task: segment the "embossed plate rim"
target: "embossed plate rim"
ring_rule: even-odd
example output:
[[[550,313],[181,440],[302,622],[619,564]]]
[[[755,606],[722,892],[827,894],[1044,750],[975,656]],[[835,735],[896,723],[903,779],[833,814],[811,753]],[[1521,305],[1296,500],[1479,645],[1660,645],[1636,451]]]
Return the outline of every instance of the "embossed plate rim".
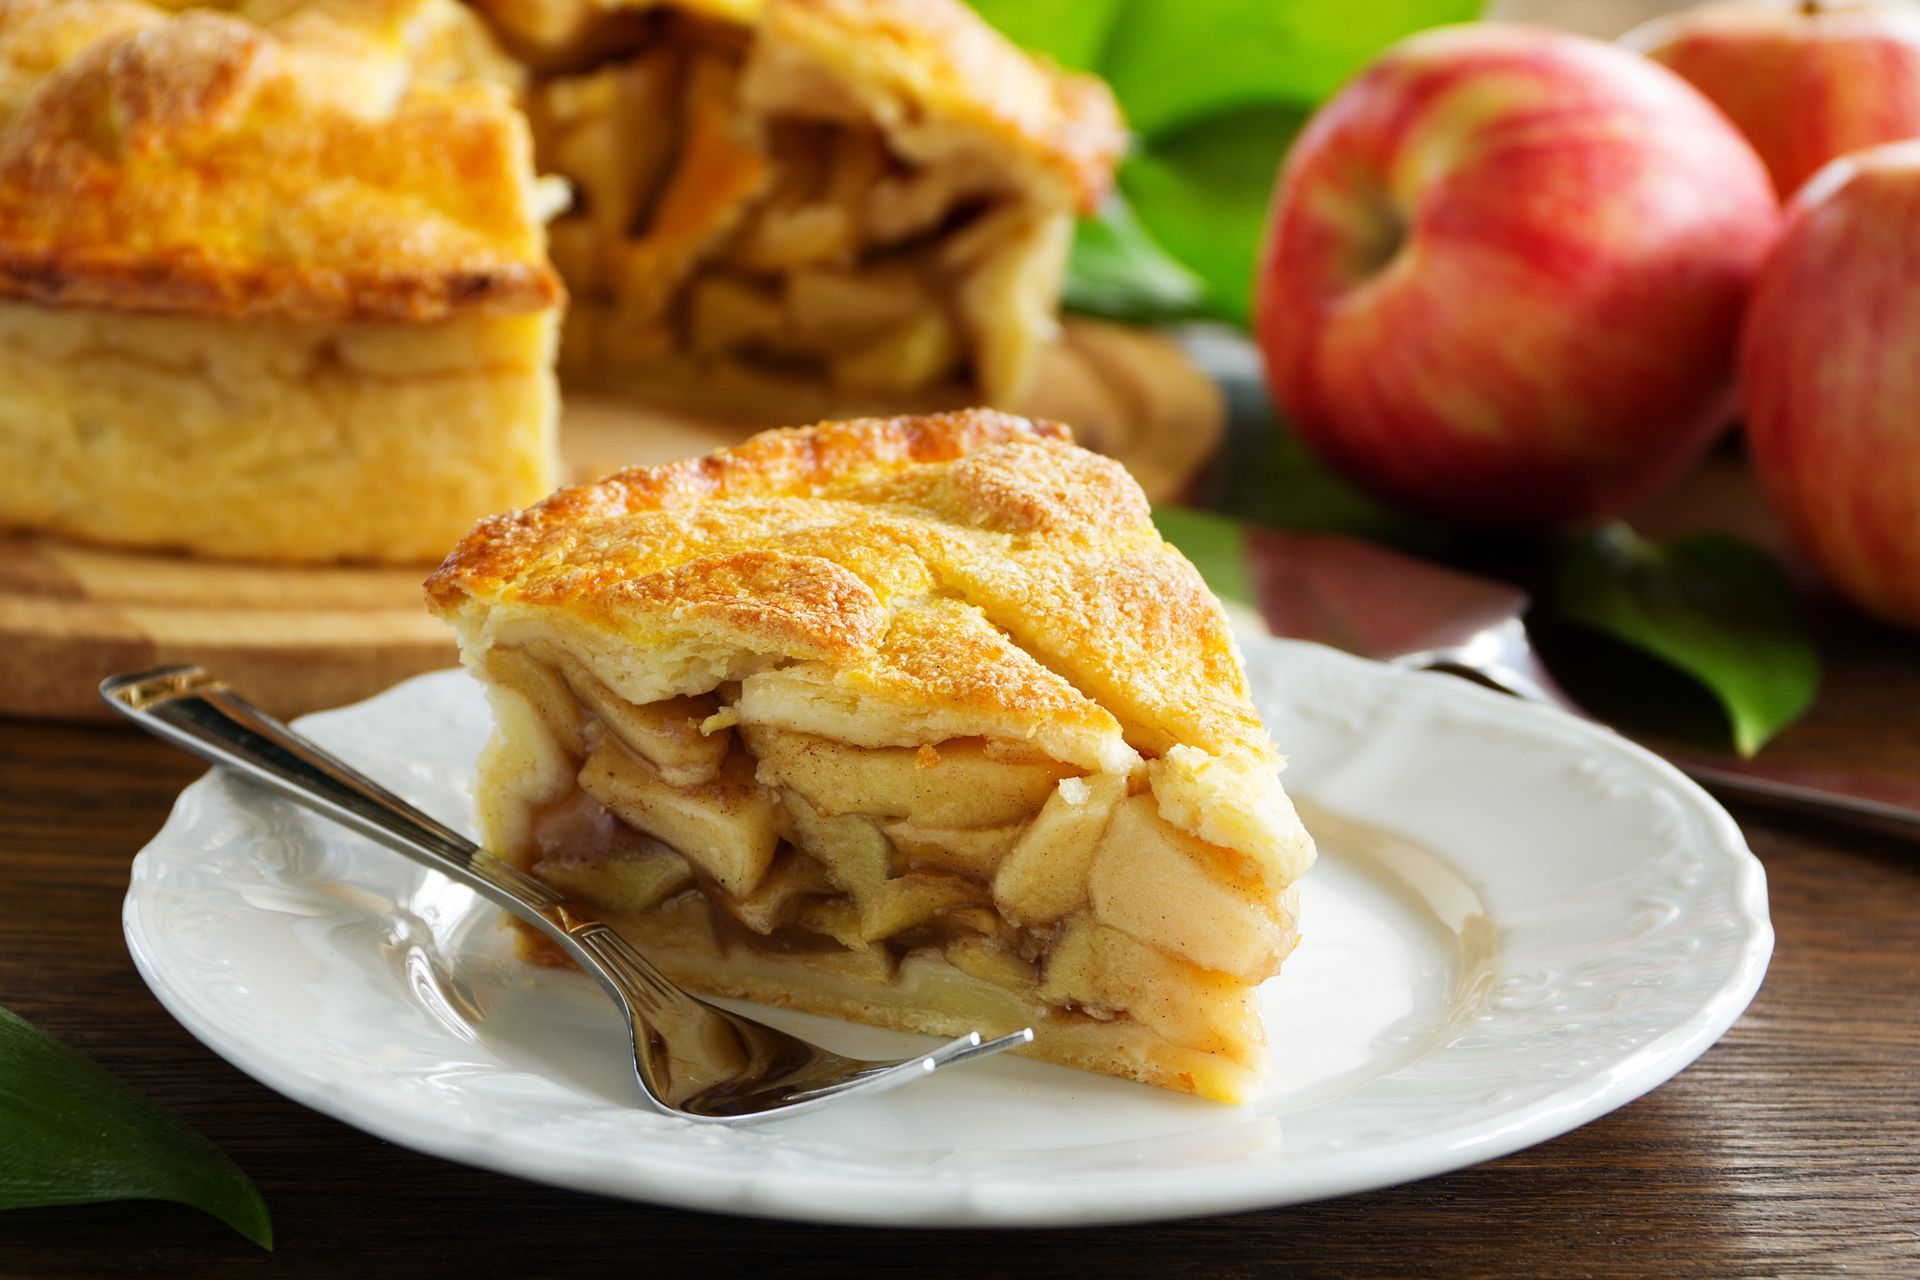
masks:
[[[1036,1159],[1030,1174],[999,1152],[936,1151],[920,1162],[840,1158],[822,1142],[784,1138],[779,1127],[719,1133],[636,1112],[514,1115],[472,1083],[433,1088],[355,1061],[350,1068],[261,1035],[261,1013],[212,934],[194,935],[181,907],[241,913],[251,926],[263,926],[221,859],[257,860],[259,837],[246,823],[281,803],[211,774],[188,787],[168,822],[136,859],[124,915],[128,947],[143,977],[176,1019],[231,1064],[292,1099],[371,1133],[431,1154],[575,1189],[713,1211],[868,1225],[1091,1225],[1226,1212],[1320,1199],[1404,1182],[1495,1158],[1566,1132],[1654,1089],[1705,1051],[1745,1009],[1760,985],[1772,947],[1763,871],[1726,811],[1662,761],[1614,734],[1444,676],[1407,674],[1309,644],[1243,637],[1256,694],[1286,717],[1312,718],[1363,757],[1380,737],[1414,730],[1470,742],[1474,733],[1508,736],[1601,787],[1614,810],[1644,811],[1647,836],[1676,886],[1670,902],[1643,894],[1641,916],[1585,946],[1615,969],[1666,975],[1637,991],[1579,990],[1571,966],[1558,977],[1508,973],[1509,1021],[1530,1031],[1530,1059],[1511,1046],[1472,1058],[1454,1041],[1421,1054],[1387,1085],[1414,1088],[1414,1106],[1374,1105],[1403,1134],[1357,1133],[1346,1150],[1334,1139],[1255,1150],[1243,1158],[1166,1173],[1134,1161],[1061,1172]],[[436,673],[304,723],[315,735],[371,727],[450,699],[479,697],[457,673]],[[1574,1029],[1539,1021],[1542,1008],[1566,999],[1587,1001]],[[315,837],[296,822],[279,839],[295,847]],[[1715,938],[1708,968],[1694,962],[1703,935]],[[1646,878],[1659,863],[1649,853],[1628,869]],[[323,1000],[334,977],[325,973],[307,989]],[[1635,1015],[1633,996],[1665,1007]],[[401,873],[409,864],[367,847]],[[420,1008],[393,1001],[393,1009],[416,1019]]]

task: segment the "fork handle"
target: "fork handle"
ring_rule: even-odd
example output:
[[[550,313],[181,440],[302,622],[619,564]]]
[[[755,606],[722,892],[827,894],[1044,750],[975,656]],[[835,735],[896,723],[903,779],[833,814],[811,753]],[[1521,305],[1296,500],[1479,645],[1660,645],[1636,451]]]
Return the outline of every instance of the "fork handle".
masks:
[[[632,947],[617,945],[618,962],[635,967],[636,974],[617,974],[608,963],[611,932],[548,885],[509,864],[413,806],[232,691],[225,683],[197,666],[176,666],[106,679],[99,688],[106,705],[150,733],[296,801],[318,813],[472,889],[540,931],[585,970],[624,998],[635,995],[633,976],[662,992],[672,985]]]

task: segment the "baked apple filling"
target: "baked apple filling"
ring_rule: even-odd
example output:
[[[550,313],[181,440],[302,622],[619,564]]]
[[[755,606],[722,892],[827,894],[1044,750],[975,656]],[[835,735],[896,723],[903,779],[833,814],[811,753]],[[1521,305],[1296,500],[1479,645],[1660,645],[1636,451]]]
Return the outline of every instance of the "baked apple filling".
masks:
[[[475,793],[486,845],[585,902],[689,988],[935,1035],[1034,1028],[1039,1058],[1219,1098],[1244,1098],[1265,1062],[1255,991],[1296,943],[1296,882],[1315,853],[1276,777],[1281,765],[1252,705],[1224,615],[1191,566],[1158,536],[1139,488],[1118,464],[1071,445],[1061,427],[979,410],[768,432],[710,457],[623,472],[479,524],[428,583],[430,603],[456,627],[464,662],[491,690],[496,722]]]
[[[1076,205],[1097,197],[1120,137],[1111,103],[1095,82],[1056,75],[1025,58],[958,5],[922,4],[905,20],[900,5],[866,0],[755,5],[492,2],[486,6],[506,38],[540,68],[527,95],[541,168],[571,180],[576,201],[551,229],[552,253],[574,296],[562,359],[572,371],[747,412],[793,412],[796,405],[1013,401],[1026,392],[1040,348],[1055,336],[1055,309]],[[989,58],[1002,103],[987,103],[966,77]],[[1025,137],[1022,122],[1060,136]]]
[[[1275,896],[1228,851],[1178,828],[1163,815],[1144,759],[1121,772],[1090,771],[1021,742],[972,735],[910,745],[861,746],[792,727],[821,717],[766,689],[792,681],[777,667],[710,693],[635,704],[620,697],[579,659],[544,645],[542,655],[494,647],[481,663],[506,733],[483,761],[479,790],[490,798],[494,847],[639,939],[668,973],[703,990],[803,1006],[917,1030],[998,1032],[1034,1024],[1039,1055],[1219,1097],[1241,1096],[1265,1047],[1248,982],[1271,971],[1294,944],[1293,890]],[[524,933],[529,958],[559,962],[534,933]]]

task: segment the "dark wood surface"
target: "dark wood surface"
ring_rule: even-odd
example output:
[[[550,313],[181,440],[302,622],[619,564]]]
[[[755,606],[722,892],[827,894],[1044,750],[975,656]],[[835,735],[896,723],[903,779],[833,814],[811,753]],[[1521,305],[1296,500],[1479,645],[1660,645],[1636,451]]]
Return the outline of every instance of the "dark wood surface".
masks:
[[[1739,816],[1769,875],[1779,949],[1751,1012],[1692,1068],[1650,1095],[1561,1139],[1472,1170],[1334,1202],[1207,1220],[1088,1232],[877,1232],[731,1220],[559,1192],[397,1149],[279,1098],[216,1058],[166,1015],[132,970],[118,915],[130,860],[198,769],[183,756],[128,730],[0,721],[0,1002],[67,1040],[221,1143],[259,1183],[275,1216],[278,1250],[260,1254],[213,1220],[163,1204],[0,1213],[0,1275],[403,1275],[726,1274],[738,1263],[807,1274],[842,1270],[1145,1275],[1920,1275],[1920,850],[1747,813]],[[1816,713],[1779,744],[1781,755],[1920,772],[1920,665],[1912,638],[1835,613],[1826,628],[1831,677]]]

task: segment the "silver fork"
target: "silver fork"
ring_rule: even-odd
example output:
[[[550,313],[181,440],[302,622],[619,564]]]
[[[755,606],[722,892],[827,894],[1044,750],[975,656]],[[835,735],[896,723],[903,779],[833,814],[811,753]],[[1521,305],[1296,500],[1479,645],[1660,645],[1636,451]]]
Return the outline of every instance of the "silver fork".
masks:
[[[670,980],[616,932],[551,888],[426,815],[234,693],[223,682],[197,666],[177,666],[108,678],[100,687],[105,704],[149,732],[296,801],[472,889],[536,928],[604,987],[623,1010],[632,1041],[636,1075],[648,1104],[662,1112],[713,1124],[744,1124],[787,1116],[900,1086],[947,1066],[982,1058],[1033,1041],[1030,1027],[987,1041],[976,1031],[928,1053],[894,1061],[852,1059],[693,997]]]

